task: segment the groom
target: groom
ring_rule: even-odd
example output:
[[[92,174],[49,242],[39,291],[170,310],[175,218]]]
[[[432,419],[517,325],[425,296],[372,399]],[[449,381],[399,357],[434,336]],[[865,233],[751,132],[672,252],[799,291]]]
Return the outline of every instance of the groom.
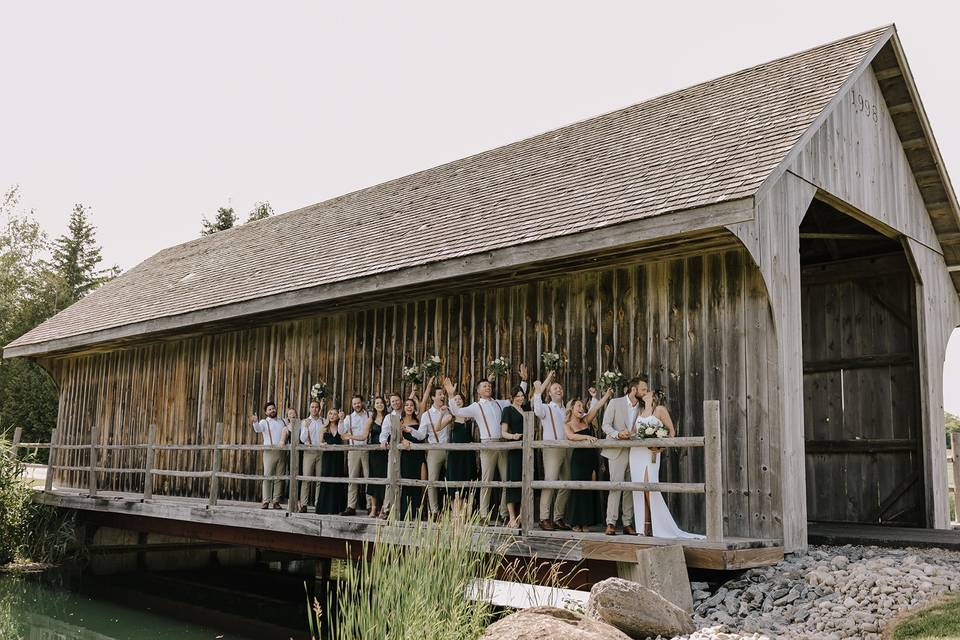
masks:
[[[628,391],[625,396],[611,400],[604,414],[602,425],[602,429],[608,439],[628,439],[633,436],[635,423],[641,409],[640,402],[640,388],[647,385],[642,377],[634,377],[628,381]],[[627,535],[637,535],[633,523],[634,517],[632,492],[611,491],[608,494],[605,535],[616,535],[616,525],[622,504],[623,533]],[[601,455],[607,458],[611,482],[624,482],[629,465],[629,447],[601,449]]]

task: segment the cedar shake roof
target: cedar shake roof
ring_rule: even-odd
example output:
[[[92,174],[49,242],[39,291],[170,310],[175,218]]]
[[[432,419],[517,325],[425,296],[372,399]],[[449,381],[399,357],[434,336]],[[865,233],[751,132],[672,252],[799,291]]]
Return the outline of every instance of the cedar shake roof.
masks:
[[[144,322],[146,334],[152,320],[379,274],[753,195],[822,112],[873,47],[893,33],[893,27],[884,27],[776,60],[501,147],[307,207],[164,249],[11,343],[10,347],[36,344]],[[347,259],[329,260],[316,255],[315,246],[331,240],[338,246],[376,246],[377,250],[351,252]],[[295,268],[285,256],[298,256]]]

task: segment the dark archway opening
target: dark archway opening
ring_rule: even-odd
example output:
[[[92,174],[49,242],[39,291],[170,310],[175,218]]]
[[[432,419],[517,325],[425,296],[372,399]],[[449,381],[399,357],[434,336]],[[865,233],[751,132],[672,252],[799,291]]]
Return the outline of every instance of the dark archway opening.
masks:
[[[917,288],[902,244],[815,198],[800,226],[805,452],[808,520],[815,522],[836,522],[899,526],[925,526],[925,517],[915,301]]]

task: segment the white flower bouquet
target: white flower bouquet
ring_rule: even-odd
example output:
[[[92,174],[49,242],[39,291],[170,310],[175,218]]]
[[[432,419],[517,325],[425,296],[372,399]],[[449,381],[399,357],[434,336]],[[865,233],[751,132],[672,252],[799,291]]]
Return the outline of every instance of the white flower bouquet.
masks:
[[[319,401],[327,396],[327,386],[324,381],[320,381],[313,385],[311,389],[310,395],[312,400]]]
[[[423,379],[423,373],[420,368],[420,367],[415,364],[408,367],[404,366],[401,373],[403,382],[414,384],[420,384]]]
[[[618,370],[609,370],[603,372],[596,383],[597,389],[601,395],[606,393],[609,388],[616,394],[621,392],[625,382],[625,376]]]
[[[424,378],[434,377],[439,375],[441,368],[441,358],[437,355],[432,355],[425,360],[420,366],[421,371]]]
[[[659,419],[654,416],[643,417],[638,418],[636,426],[636,437],[640,439],[659,438],[666,438],[669,434],[668,430]]]
[[[554,352],[544,352],[541,357],[543,365],[547,371],[558,371],[564,368],[567,362],[565,358],[560,353]]]
[[[487,372],[495,376],[502,376],[509,372],[510,362],[508,358],[502,356],[492,360],[488,365]]]

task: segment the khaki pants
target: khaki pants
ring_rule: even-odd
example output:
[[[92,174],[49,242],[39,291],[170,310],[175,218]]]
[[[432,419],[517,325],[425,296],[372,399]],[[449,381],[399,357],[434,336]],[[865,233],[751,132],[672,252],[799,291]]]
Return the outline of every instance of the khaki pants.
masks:
[[[284,457],[285,451],[278,449],[276,450],[266,450],[262,452],[264,475],[268,476],[281,475],[284,471]],[[264,480],[262,483],[262,502],[279,502],[282,492],[282,480]]]
[[[634,520],[633,505],[633,493],[629,491],[609,491],[608,496],[606,518],[606,525],[616,525],[622,504],[622,516],[623,526],[631,526]],[[629,449],[621,449],[621,455],[607,459],[611,482],[623,482],[628,475],[629,463]]]
[[[428,479],[432,481],[439,480],[442,471],[446,466],[447,456],[447,452],[442,450],[431,450],[427,452],[426,462],[428,473]],[[439,512],[439,487],[428,487],[429,508],[431,513],[435,513]]]
[[[348,451],[347,461],[348,465],[348,474],[350,478],[369,478],[368,451]],[[348,487],[348,493],[347,504],[348,508],[362,509],[359,498],[358,484],[350,484]]]
[[[567,449],[543,449],[542,454],[545,481],[567,480],[570,476],[570,460],[572,451]],[[549,521],[551,513],[551,505],[553,509],[553,520],[562,520],[565,514],[565,509],[570,490],[564,489],[557,490],[555,502],[553,489],[543,489],[540,496],[539,519]]]
[[[499,472],[499,478],[505,482],[507,467],[507,451],[501,450],[481,450],[480,454],[481,472],[481,480],[485,482],[493,481],[495,472]],[[490,514],[490,506],[491,488],[483,487],[480,492],[480,510],[483,518],[488,518]],[[501,491],[501,497],[499,513],[502,518],[509,517],[506,505],[506,491]]]
[[[308,476],[320,476],[320,464],[322,453],[317,451],[305,451],[303,455],[301,475]],[[307,481],[301,481],[299,491],[299,499],[300,503],[306,505],[312,503],[315,483]]]

